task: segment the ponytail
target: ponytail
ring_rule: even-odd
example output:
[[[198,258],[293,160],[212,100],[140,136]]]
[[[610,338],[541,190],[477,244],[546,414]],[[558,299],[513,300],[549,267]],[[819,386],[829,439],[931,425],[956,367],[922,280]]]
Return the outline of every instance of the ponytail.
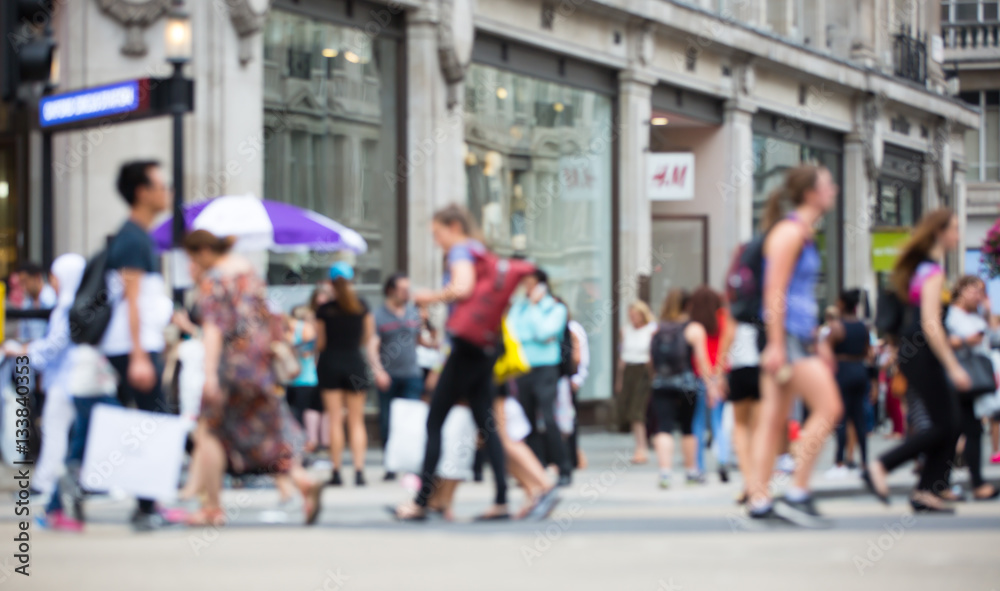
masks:
[[[783,184],[771,193],[766,203],[762,223],[762,229],[764,233],[770,231],[783,217],[787,209],[799,206],[803,203],[807,191],[815,188],[820,171],[824,167],[808,164],[789,169],[786,173]]]

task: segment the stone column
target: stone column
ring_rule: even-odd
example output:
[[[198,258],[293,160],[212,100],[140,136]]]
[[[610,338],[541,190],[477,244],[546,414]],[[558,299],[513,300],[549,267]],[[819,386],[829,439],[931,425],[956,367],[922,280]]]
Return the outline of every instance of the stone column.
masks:
[[[869,293],[870,304],[874,307],[877,290],[874,271],[872,267],[871,241],[872,214],[870,206],[872,199],[870,193],[872,186],[865,163],[864,142],[860,134],[852,133],[846,136],[844,142],[844,184],[842,188],[843,218],[843,245],[842,252],[844,267],[844,287],[861,287]]]
[[[967,169],[965,163],[961,161],[954,161],[952,177],[952,202],[960,227],[959,234],[960,238],[958,247],[955,252],[956,259],[954,263],[955,273],[960,276],[966,273],[976,273],[979,269],[965,269],[964,266],[966,249],[970,246],[966,240],[966,236],[968,209],[966,178]]]
[[[826,41],[827,35],[826,31],[827,21],[827,0],[812,0],[812,2],[808,2],[808,8],[799,16],[802,29],[803,38],[808,37],[810,42],[808,46],[821,51],[827,51],[827,46]]]
[[[861,63],[864,67],[873,68],[877,62],[875,34],[875,27],[877,18],[876,7],[876,0],[853,0],[854,8],[850,13],[850,23],[853,34],[850,55],[851,59]]]
[[[727,252],[731,252],[740,244],[750,240],[754,234],[753,219],[753,181],[754,165],[752,120],[757,107],[743,98],[726,102],[724,108],[724,123],[729,140],[728,167],[730,173],[728,178],[719,180],[719,187],[727,204],[726,208],[729,213],[724,222],[726,226],[726,235],[730,238],[725,246]]]
[[[619,262],[619,283],[622,300],[622,315],[624,319],[624,309],[637,292],[637,282],[640,275],[649,275],[651,271],[652,238],[651,209],[646,189],[646,155],[649,149],[652,87],[656,82],[656,78],[634,70],[625,70],[619,74],[619,104],[620,112],[619,149],[620,241]]]
[[[415,286],[435,287],[440,285],[442,274],[442,253],[433,243],[429,228],[433,212],[444,205],[453,202],[464,204],[466,200],[463,161],[464,121],[462,101],[450,110],[447,106],[447,88],[439,65],[437,28],[439,16],[434,3],[429,3],[426,8],[407,13],[407,72],[408,88],[399,90],[407,96],[407,144],[404,159],[393,172],[398,180],[405,178],[407,182],[408,230],[408,271]]]
[[[927,39],[927,74],[930,89],[936,92],[943,93],[946,87],[944,74],[941,63],[934,59],[934,50],[935,40],[943,44],[940,7],[940,2],[927,1],[921,3],[925,16]]]

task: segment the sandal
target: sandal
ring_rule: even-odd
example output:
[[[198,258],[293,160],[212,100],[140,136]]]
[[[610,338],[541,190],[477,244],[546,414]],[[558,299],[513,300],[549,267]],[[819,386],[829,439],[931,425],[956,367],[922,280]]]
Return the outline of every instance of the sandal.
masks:
[[[188,515],[184,521],[185,525],[195,527],[211,526],[220,527],[226,524],[226,517],[224,511],[220,508],[209,509],[207,508],[202,508]]]
[[[322,491],[325,484],[321,482],[317,482],[310,486],[304,497],[305,526],[311,526],[317,522],[322,506]]]
[[[423,522],[427,520],[427,513],[425,509],[413,504],[408,505],[402,505],[398,507],[386,506],[385,509],[395,520],[402,522]]]

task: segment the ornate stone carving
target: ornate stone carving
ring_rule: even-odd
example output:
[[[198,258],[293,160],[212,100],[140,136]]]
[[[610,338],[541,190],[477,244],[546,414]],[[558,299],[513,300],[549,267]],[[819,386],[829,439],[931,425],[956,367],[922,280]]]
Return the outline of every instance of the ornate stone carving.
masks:
[[[952,190],[952,166],[951,147],[950,143],[953,129],[953,121],[942,117],[935,126],[930,156],[934,165],[938,193],[942,203],[950,202]]]
[[[881,94],[871,94],[861,103],[857,129],[861,140],[867,188],[867,192],[864,211],[868,214],[869,222],[868,227],[874,227],[877,222],[876,208],[877,192],[877,184],[883,163],[884,147],[882,125],[882,118],[885,107],[886,97]]]
[[[144,30],[162,16],[166,14],[171,5],[171,0],[97,0],[98,5],[104,13],[116,20],[126,28],[126,40],[120,51],[125,55],[136,57],[144,56],[147,52],[147,47],[143,36]]]
[[[224,0],[229,9],[230,18],[239,39],[239,58],[241,65],[245,65],[252,60],[252,37],[263,29],[270,6],[270,0]]]
[[[755,69],[751,62],[747,62],[736,68],[736,74],[737,91],[740,95],[747,96],[751,96],[754,92],[756,81]]]
[[[447,106],[450,111],[459,103],[459,89],[470,63],[474,38],[474,29],[471,0],[440,0],[440,18],[437,28],[439,62],[445,80],[448,86]]]

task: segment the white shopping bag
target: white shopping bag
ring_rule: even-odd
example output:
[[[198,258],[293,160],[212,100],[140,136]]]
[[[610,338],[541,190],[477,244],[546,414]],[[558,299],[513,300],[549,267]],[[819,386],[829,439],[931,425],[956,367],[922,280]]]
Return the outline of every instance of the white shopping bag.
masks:
[[[175,499],[180,476],[186,431],[184,421],[177,416],[130,409],[109,405],[96,405],[92,414],[80,478],[80,483],[85,489],[100,492],[118,489],[136,497],[167,502]]]
[[[389,434],[384,457],[384,466],[387,471],[419,474],[422,469],[426,447],[428,405],[420,400],[394,399],[390,406]],[[461,480],[470,478],[476,449],[477,430],[470,409],[458,405],[451,409],[442,427],[442,450],[436,473],[443,478]]]
[[[419,400],[396,398],[390,402],[389,434],[385,450],[384,463],[385,469],[390,472],[419,473],[422,468],[426,443],[426,425],[429,405]]]
[[[576,419],[576,412],[572,400],[572,393],[570,381],[569,377],[561,377],[557,383],[557,395],[554,410],[555,419],[559,430],[563,435],[568,436],[573,433]]]

